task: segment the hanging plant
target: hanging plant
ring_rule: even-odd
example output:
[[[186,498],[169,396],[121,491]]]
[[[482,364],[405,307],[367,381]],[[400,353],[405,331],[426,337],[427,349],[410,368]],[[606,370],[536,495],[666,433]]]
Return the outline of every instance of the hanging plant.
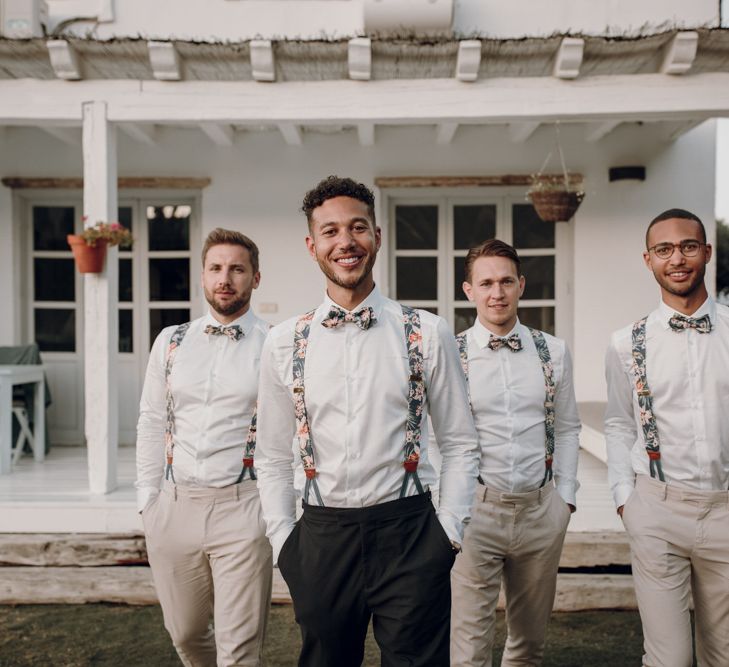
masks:
[[[567,222],[573,217],[585,197],[581,179],[573,182],[568,175],[560,140],[558,123],[555,123],[555,141],[561,163],[562,175],[554,175],[544,174],[544,170],[552,156],[553,151],[549,152],[539,172],[532,176],[532,183],[527,195],[539,217],[546,222]]]
[[[67,235],[67,241],[73,252],[77,267],[80,273],[99,273],[103,271],[107,246],[121,245],[125,247],[131,247],[133,239],[130,231],[117,222],[108,223],[100,221],[94,225],[85,228],[81,235]],[[86,217],[81,219],[85,221]]]

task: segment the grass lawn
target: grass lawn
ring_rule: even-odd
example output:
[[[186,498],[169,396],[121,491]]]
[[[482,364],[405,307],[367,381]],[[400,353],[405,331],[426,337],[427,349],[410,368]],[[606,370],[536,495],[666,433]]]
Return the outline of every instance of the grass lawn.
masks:
[[[134,607],[122,605],[90,604],[71,605],[0,606],[0,667],[28,667],[53,665],[57,667],[163,667],[180,665],[163,626],[160,607]],[[579,612],[554,614],[549,631],[544,667],[627,667],[640,664],[642,637],[638,612]],[[265,650],[265,666],[270,667],[295,667],[299,647],[299,635],[291,606],[274,606],[272,610]],[[371,634],[367,642],[365,667],[378,667],[379,653]],[[493,664],[498,667],[504,639],[504,617],[500,612],[497,627],[497,658]]]

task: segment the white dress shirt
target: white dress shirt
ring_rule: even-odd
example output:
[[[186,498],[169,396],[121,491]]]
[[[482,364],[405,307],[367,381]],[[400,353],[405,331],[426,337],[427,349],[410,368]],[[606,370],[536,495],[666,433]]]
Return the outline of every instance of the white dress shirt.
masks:
[[[541,485],[545,474],[545,380],[536,347],[528,328],[518,321],[508,335],[518,334],[524,348],[516,353],[505,346],[493,351],[487,346],[492,333],[478,321],[466,333],[468,346],[470,399],[481,450],[480,474],[486,485],[503,491],[519,493],[532,491]],[[555,443],[553,470],[556,487],[561,497],[569,504],[576,505],[576,494],[579,484],[576,478],[578,461],[580,423],[574,391],[571,359],[565,342],[545,333],[544,337],[552,359],[555,385]]]
[[[675,311],[662,302],[648,317],[646,324],[646,373],[658,430],[662,466],[666,482],[700,490],[726,490],[729,485],[729,316],[729,309],[708,298],[691,317],[709,315],[713,327],[711,332],[702,334],[693,329],[676,332],[670,329],[668,322]],[[632,373],[631,325],[614,333],[606,355],[606,373],[608,389],[608,402],[605,420],[610,485],[617,507],[624,505],[634,486],[636,474],[650,475],[634,380]]]
[[[377,322],[364,332],[354,322],[330,329],[321,326],[333,303],[327,296],[316,312],[311,323],[304,375],[306,404],[312,437],[318,485],[325,506],[347,508],[370,506],[398,499],[405,472],[403,466],[406,422],[408,413],[408,382],[410,373],[400,304],[382,296],[377,287],[355,310],[371,305]],[[442,318],[420,310],[427,400],[423,407],[419,476],[424,486],[435,483],[436,475],[427,457],[429,411],[443,458],[440,482],[439,518],[449,538],[461,542],[477,473],[478,449],[466,394],[466,387],[453,336]],[[301,496],[305,480],[302,466],[292,467],[299,459],[297,446],[295,455],[291,448],[295,432],[292,363],[295,317],[273,328],[262,351],[256,460],[262,507],[275,559],[295,523],[295,488]],[[406,495],[417,493],[411,481]],[[316,506],[314,494],[307,501]]]
[[[170,377],[174,406],[175,427],[174,431],[173,472],[177,484],[222,487],[235,483],[242,469],[242,459],[251,418],[256,404],[260,353],[270,326],[250,310],[229,325],[241,325],[245,336],[236,342],[225,335],[204,334],[206,325],[222,326],[210,313],[193,321],[176,353]],[[164,474],[165,459],[166,391],[164,366],[168,344],[177,326],[164,328],[156,339],[150,354],[141,400],[137,434],[137,500],[139,512],[158,494]]]

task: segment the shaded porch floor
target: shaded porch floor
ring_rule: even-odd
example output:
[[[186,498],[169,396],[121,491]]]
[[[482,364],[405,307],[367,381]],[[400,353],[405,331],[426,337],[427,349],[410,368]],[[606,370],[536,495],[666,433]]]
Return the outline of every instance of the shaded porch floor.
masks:
[[[141,520],[136,511],[134,482],[135,476],[135,447],[120,447],[118,459],[118,488],[106,496],[91,494],[88,490],[86,448],[57,446],[52,449],[44,462],[37,463],[28,455],[22,457],[11,474],[0,476],[0,533],[130,533],[142,531]],[[572,517],[569,530],[573,532],[601,532],[622,531],[623,527],[616,514],[607,483],[607,467],[601,459],[583,448],[580,453],[578,476],[581,486],[577,496],[578,510]],[[588,426],[585,439],[594,442],[601,438],[601,434]]]

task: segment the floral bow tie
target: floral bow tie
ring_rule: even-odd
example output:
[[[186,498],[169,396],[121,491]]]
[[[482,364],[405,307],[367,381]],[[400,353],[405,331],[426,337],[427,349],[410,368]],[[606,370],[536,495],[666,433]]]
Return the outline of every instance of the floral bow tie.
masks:
[[[492,334],[490,337],[487,345],[490,349],[495,351],[504,346],[508,347],[513,352],[517,352],[523,349],[522,343],[518,333],[514,333],[507,337],[497,337]]]
[[[361,330],[366,330],[376,323],[377,319],[375,318],[373,308],[368,306],[354,312],[348,312],[343,309],[333,305],[326,318],[322,321],[322,325],[327,328],[336,328],[347,322],[354,322]]]
[[[708,333],[712,330],[712,326],[709,315],[706,314],[699,318],[695,318],[687,317],[677,313],[673,313],[675,314],[670,318],[669,323],[670,328],[676,332],[680,332],[690,328],[694,329],[699,333]]]
[[[220,335],[224,335],[230,338],[231,340],[236,341],[240,340],[245,335],[240,325],[220,326],[216,326],[208,324],[204,329],[204,333],[215,336]]]

